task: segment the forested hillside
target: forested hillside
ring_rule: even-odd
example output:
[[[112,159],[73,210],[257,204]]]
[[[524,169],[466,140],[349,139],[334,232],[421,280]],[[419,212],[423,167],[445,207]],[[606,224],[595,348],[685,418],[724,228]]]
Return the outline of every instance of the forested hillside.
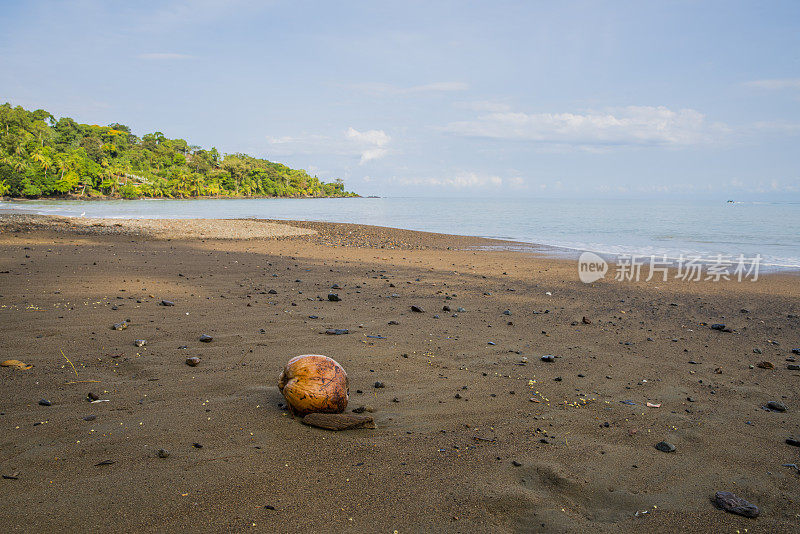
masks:
[[[250,197],[254,196],[299,197],[358,196],[345,190],[341,179],[326,184],[303,170],[295,170],[281,164],[239,153],[222,155],[214,147],[207,151],[182,139],[169,139],[160,132],[146,134],[139,138],[127,126],[117,123],[106,126],[80,124],[70,118],[56,119],[45,110],[29,111],[6,103],[0,107],[0,195],[35,198],[52,196],[85,198],[106,196],[128,198],[152,197],[185,198],[205,196],[220,197]]]

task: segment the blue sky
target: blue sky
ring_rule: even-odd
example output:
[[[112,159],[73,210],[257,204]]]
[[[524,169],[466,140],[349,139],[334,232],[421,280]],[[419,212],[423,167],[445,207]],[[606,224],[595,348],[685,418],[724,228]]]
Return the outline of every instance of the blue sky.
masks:
[[[800,2],[672,1],[477,2],[177,1],[143,2],[3,0],[0,21],[0,100],[94,124],[125,123],[138,134],[156,131],[224,152],[246,152],[305,169],[325,180],[342,177],[350,190],[376,195],[539,196],[712,195],[724,198],[800,198]]]

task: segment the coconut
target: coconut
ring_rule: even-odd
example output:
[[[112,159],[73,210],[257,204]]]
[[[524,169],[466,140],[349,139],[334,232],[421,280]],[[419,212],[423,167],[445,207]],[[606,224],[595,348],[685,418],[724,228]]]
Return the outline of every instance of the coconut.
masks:
[[[345,410],[349,399],[349,392],[347,375],[341,365],[327,356],[310,354],[293,357],[286,365],[279,378],[278,386],[287,402],[293,414],[303,416],[312,413],[340,413]]]

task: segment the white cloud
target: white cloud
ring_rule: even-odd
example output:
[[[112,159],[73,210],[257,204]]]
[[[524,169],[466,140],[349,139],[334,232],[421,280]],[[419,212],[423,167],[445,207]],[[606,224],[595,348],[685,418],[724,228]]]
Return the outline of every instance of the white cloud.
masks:
[[[342,135],[330,136],[315,134],[304,134],[297,136],[265,137],[269,145],[268,154],[273,156],[313,155],[326,154],[340,156],[348,158],[359,155],[361,164],[382,158],[391,152],[388,146],[392,138],[383,130],[370,130],[360,131],[350,127]]]
[[[800,132],[800,124],[783,121],[762,121],[754,123],[753,127],[757,130],[775,133],[792,135]]]
[[[629,106],[601,112],[590,111],[583,113],[547,113],[497,112],[485,114],[473,120],[454,122],[447,125],[443,130],[459,136],[528,141],[583,147],[582,148],[618,146],[663,146],[682,147],[718,141],[730,131],[724,124],[708,122],[703,114],[691,109],[674,111],[662,106]]]
[[[492,186],[499,187],[504,183],[501,177],[493,175],[481,175],[474,172],[462,172],[450,177],[412,178],[401,178],[396,181],[403,185],[426,186],[447,187],[460,189]]]
[[[193,57],[193,56],[185,54],[175,53],[147,53],[143,54],[139,54],[136,58],[147,60],[176,60],[189,59]]]
[[[387,146],[391,138],[382,130],[369,130],[361,132],[351,127],[349,127],[345,134],[346,138],[355,143],[361,154],[360,165],[369,161],[379,159],[385,156],[388,152]]]
[[[464,91],[469,88],[468,84],[461,82],[449,81],[445,81],[406,87],[402,87],[390,84],[382,83],[371,83],[355,84],[350,86],[356,89],[363,92],[374,95],[409,95],[427,93]]]
[[[800,78],[784,78],[782,79],[764,79],[745,82],[745,85],[752,87],[771,90],[790,89],[800,89]]]
[[[478,112],[506,112],[511,110],[511,108],[508,104],[487,100],[482,101],[476,101],[458,102],[454,105],[459,108],[472,110]]]

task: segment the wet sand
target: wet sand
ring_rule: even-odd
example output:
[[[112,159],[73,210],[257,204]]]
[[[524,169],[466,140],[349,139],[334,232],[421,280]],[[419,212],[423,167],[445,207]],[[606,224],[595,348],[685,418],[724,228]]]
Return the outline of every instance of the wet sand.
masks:
[[[0,360],[19,359],[34,366],[27,370],[0,367],[0,475],[0,519],[6,531],[129,531],[415,532],[797,532],[800,495],[798,470],[800,449],[784,442],[800,435],[799,371],[787,369],[800,342],[800,279],[795,275],[770,275],[753,282],[579,282],[575,263],[515,252],[473,250],[488,240],[352,225],[297,223],[269,227],[276,237],[253,237],[245,230],[235,239],[216,239],[117,226],[79,227],[49,218],[4,217],[0,225]],[[364,406],[378,428],[331,432],[303,425],[284,410],[276,379],[289,358],[304,353],[326,354],[341,363],[350,378],[350,410]],[[730,491],[760,506],[761,516],[751,520],[716,509],[710,500],[716,491]],[[772,400],[786,404],[785,413],[762,408]],[[664,454],[653,446],[664,439],[677,451]],[[348,328],[349,335],[325,335],[328,328]],[[192,355],[202,359],[196,368],[183,363]],[[712,323],[724,323],[732,332],[711,330]],[[339,303],[326,300],[331,290],[341,296]],[[211,343],[198,342],[203,333],[214,337]],[[87,402],[89,392],[107,402]],[[224,236],[230,222],[217,222]],[[296,228],[314,232],[292,236]],[[111,329],[126,320],[126,330]]]

